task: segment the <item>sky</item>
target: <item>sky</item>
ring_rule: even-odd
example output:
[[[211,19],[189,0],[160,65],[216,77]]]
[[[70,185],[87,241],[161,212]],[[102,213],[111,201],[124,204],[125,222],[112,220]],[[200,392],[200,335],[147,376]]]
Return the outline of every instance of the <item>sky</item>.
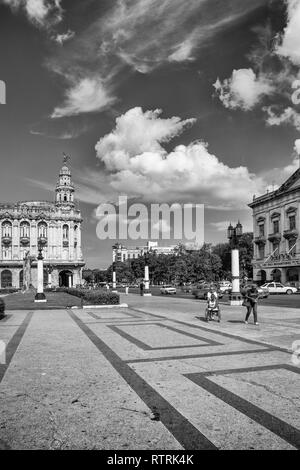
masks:
[[[300,0],[0,0],[0,78],[6,85],[6,104],[0,104],[0,202],[13,202],[23,200],[53,200],[55,185],[64,152],[71,156],[70,166],[83,219],[83,250],[87,268],[104,268],[111,263],[111,247],[116,239],[100,240],[97,234],[97,206],[109,202],[117,205],[119,195],[127,195],[132,203],[143,203],[148,209],[151,203],[205,204],[205,241],[211,243],[225,242],[227,225],[241,220],[245,230],[252,230],[251,212],[247,205],[254,196],[276,188],[299,167],[300,132]],[[123,244],[133,246],[146,244],[144,240],[122,240]],[[165,245],[176,243],[173,239],[158,242]],[[168,222],[164,220],[160,227],[162,235]]]

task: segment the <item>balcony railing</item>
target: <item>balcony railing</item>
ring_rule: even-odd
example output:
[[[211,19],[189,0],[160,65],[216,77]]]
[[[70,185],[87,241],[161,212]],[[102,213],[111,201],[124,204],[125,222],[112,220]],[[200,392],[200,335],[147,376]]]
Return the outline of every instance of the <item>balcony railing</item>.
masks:
[[[263,235],[258,235],[260,236],[255,237],[254,242],[259,245],[265,244],[266,242],[266,237]]]
[[[41,237],[38,237],[38,244],[42,246],[45,246],[46,245],[48,241],[47,237],[43,236],[39,236]]]
[[[28,245],[29,245],[30,241],[30,238],[26,236],[22,236],[24,237],[20,237],[20,243],[25,246]]]
[[[281,234],[278,232],[273,233],[268,235],[268,240],[272,242],[276,241],[280,241],[281,239]]]
[[[2,244],[6,245],[10,245],[12,242],[12,237],[8,235],[4,235],[3,237],[2,235]]]
[[[298,230],[296,229],[289,229],[284,231],[283,235],[286,239],[290,239],[292,238],[296,239],[298,236]]]

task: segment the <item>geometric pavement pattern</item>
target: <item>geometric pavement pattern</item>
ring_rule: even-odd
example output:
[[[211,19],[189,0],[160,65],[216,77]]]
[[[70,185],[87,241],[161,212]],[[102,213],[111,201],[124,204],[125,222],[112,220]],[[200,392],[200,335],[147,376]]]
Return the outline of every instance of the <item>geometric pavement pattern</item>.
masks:
[[[182,448],[191,450],[214,449],[244,449],[246,443],[256,449],[300,449],[299,412],[299,399],[300,369],[291,364],[291,354],[287,349],[268,345],[262,342],[241,337],[202,325],[177,320],[133,308],[114,310],[67,310],[69,317],[107,360],[110,364],[176,439]],[[29,312],[8,342],[6,353],[6,364],[0,364],[0,383],[3,378],[26,331],[34,313]],[[9,319],[8,314],[0,325]]]

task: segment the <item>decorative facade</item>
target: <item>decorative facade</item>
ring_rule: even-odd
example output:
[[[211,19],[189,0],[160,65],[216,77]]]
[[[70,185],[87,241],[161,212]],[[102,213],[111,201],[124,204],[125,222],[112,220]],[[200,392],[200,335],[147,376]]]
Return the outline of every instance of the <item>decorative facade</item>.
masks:
[[[81,231],[82,219],[81,214],[74,201],[74,186],[71,179],[71,172],[66,165],[67,157],[64,157],[64,164],[60,171],[55,190],[55,202],[37,201],[24,201],[10,204],[0,203],[0,238],[1,242],[0,263],[0,276],[1,288],[11,287],[22,288],[23,284],[23,270],[25,258],[31,260],[31,283],[33,287],[37,287],[37,261],[38,249],[42,247],[42,253],[44,260],[44,286],[75,286],[82,283],[82,269],[85,264],[81,248]]]
[[[164,246],[159,246],[158,242],[154,242],[148,241],[146,246],[134,247],[126,247],[118,243],[112,247],[112,257],[113,261],[122,262],[133,259],[138,258],[148,252],[152,253],[169,255],[170,254],[176,254],[178,250],[178,245]]]
[[[276,190],[259,197],[253,198],[253,202],[249,206],[253,212],[254,250],[254,255],[253,264],[254,272],[253,279],[261,283],[269,281],[275,281],[284,283],[289,282],[299,286],[300,272],[300,241],[299,237],[300,217],[300,169],[298,169],[289,179]]]

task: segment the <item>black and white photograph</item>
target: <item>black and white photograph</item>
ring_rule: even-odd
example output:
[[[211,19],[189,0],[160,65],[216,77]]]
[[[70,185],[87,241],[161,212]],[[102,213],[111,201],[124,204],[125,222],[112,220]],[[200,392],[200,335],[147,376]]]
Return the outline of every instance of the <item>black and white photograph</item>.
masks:
[[[141,469],[163,465],[196,466],[202,462],[203,451],[299,451],[300,445],[300,0],[0,0],[0,451],[89,451],[104,468],[115,466]]]

